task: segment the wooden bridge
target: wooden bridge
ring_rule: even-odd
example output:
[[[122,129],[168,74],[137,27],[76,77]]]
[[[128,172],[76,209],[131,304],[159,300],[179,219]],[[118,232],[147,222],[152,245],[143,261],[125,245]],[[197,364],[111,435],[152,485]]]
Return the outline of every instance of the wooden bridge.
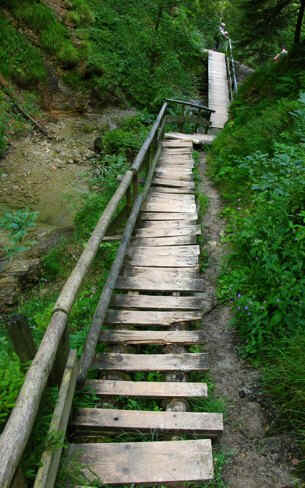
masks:
[[[192,156],[193,142],[211,142],[211,135],[164,134],[166,102],[132,166],[126,173],[108,205],[75,268],[57,300],[51,322],[29,370],[15,407],[0,439],[0,487],[8,488],[25,486],[18,466],[31,431],[50,372],[61,381],[59,397],[50,427],[51,432],[66,432],[77,379],[80,387],[89,386],[100,399],[100,408],[81,408],[73,412],[70,422],[70,441],[68,457],[77,459],[84,477],[81,487],[96,483],[113,485],[144,484],[148,485],[205,481],[213,479],[212,439],[221,434],[223,427],[222,415],[217,413],[189,411],[189,399],[207,397],[208,389],[206,383],[188,381],[188,374],[195,371],[203,374],[208,371],[208,343],[205,352],[195,353],[188,352],[188,346],[203,345],[203,332],[199,326],[203,311],[204,282],[199,273],[200,248],[196,239],[201,232],[196,203],[193,175],[194,162]],[[93,319],[82,358],[79,363],[75,351],[69,350],[66,324],[73,302],[115,211],[126,193],[130,208],[130,213],[116,257]],[[224,58],[210,50],[209,56],[211,103],[208,113],[212,115],[212,126],[219,128],[226,122],[228,99],[224,96],[226,79],[223,73]],[[34,488],[52,488],[55,484],[62,448],[44,452]],[[128,399],[157,399],[159,411],[127,409]],[[125,432],[146,435],[145,442],[138,439],[132,442],[105,442],[105,435]],[[96,354],[96,347],[99,343],[107,345],[111,352]],[[148,381],[148,374],[158,372],[157,381]],[[87,379],[89,367],[96,372],[95,379]],[[126,408],[112,408],[118,398]],[[139,183],[141,176],[146,181],[143,189]],[[142,372],[141,381],[137,380],[136,372]],[[221,91],[221,104],[217,98]]]

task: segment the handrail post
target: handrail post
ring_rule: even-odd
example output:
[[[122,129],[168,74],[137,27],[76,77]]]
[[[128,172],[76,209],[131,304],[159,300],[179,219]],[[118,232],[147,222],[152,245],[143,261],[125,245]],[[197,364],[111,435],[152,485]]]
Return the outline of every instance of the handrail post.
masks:
[[[66,326],[63,333],[56,355],[53,367],[50,374],[48,382],[49,386],[56,386],[60,385],[66,367],[67,361],[69,355],[70,347],[69,334],[68,327]]]
[[[15,314],[9,318],[7,327],[8,335],[13,346],[15,352],[18,356],[22,364],[30,361],[34,358],[37,349],[33,338],[31,330],[28,323],[27,317],[23,315],[19,314]]]

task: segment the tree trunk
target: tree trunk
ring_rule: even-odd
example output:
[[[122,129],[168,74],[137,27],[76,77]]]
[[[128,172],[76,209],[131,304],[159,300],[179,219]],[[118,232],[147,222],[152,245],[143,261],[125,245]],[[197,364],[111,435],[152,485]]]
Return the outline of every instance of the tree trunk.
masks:
[[[300,6],[298,14],[298,17],[295,30],[294,42],[295,44],[299,44],[300,42],[302,26],[305,10],[305,0],[300,0]]]

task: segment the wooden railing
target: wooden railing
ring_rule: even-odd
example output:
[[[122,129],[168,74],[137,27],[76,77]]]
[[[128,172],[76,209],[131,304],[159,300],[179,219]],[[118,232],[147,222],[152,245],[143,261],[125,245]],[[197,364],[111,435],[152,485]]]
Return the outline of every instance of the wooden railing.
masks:
[[[19,465],[36,418],[43,393],[50,378],[60,386],[59,396],[50,426],[50,432],[65,435],[77,379],[81,386],[85,380],[94,355],[101,327],[105,318],[115,284],[123,263],[127,248],[142,204],[148,193],[161,149],[160,140],[163,134],[168,105],[165,101],[147,138],[143,144],[130,169],[126,172],[98,222],[88,242],[75,267],[66,282],[56,302],[50,322],[25,378],[24,383],[0,439],[0,488],[9,488],[25,486]],[[67,319],[81,285],[94,259],[121,200],[126,194],[131,209],[116,257],[101,295],[87,338],[83,354],[79,363],[75,351],[70,350],[67,326]],[[55,482],[62,449],[60,448],[52,451],[46,451],[43,455],[41,465],[33,488],[52,488]],[[146,172],[144,189],[139,184],[139,173]],[[193,103],[174,100],[176,102],[193,106]],[[212,111],[201,105],[202,110]]]
[[[167,102],[179,104],[191,107],[196,109],[198,114],[197,121],[196,129],[198,128],[200,121],[202,117],[203,116],[206,120],[207,121],[205,129],[205,133],[207,133],[210,127],[211,123],[210,121],[212,113],[216,112],[215,111],[201,104],[186,101],[174,99],[166,99]]]

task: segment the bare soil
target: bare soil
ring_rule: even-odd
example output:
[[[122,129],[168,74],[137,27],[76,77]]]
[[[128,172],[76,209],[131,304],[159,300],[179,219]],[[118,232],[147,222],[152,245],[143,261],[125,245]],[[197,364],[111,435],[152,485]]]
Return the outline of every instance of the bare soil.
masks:
[[[55,122],[50,122],[46,127],[52,139],[47,138],[34,132],[13,142],[6,157],[0,160],[0,213],[5,210],[29,207],[32,210],[39,211],[39,223],[59,227],[72,225],[75,214],[80,205],[82,195],[88,191],[87,178],[90,165],[90,157],[94,156],[94,139],[100,135],[102,130],[115,128],[121,118],[135,114],[131,111],[111,108],[100,114],[91,114],[75,116],[63,116]]]
[[[215,395],[224,399],[226,407],[224,422],[224,433],[217,446],[224,453],[228,454],[228,460],[223,473],[224,481],[229,488],[287,488],[305,486],[298,482],[293,473],[293,465],[295,461],[295,446],[292,438],[288,435],[277,435],[269,433],[270,423],[270,414],[264,400],[264,396],[260,383],[260,373],[240,358],[237,352],[238,338],[236,332],[230,325],[232,314],[230,307],[219,304],[204,316],[204,329],[208,346],[210,361],[210,372],[215,384]],[[208,266],[205,276],[208,287],[216,288],[217,277],[225,251],[221,244],[221,237],[224,232],[225,223],[220,216],[222,206],[219,195],[207,178],[205,168],[205,155],[202,153],[200,162],[201,184],[200,191],[209,198],[209,207],[203,220],[208,254]]]

